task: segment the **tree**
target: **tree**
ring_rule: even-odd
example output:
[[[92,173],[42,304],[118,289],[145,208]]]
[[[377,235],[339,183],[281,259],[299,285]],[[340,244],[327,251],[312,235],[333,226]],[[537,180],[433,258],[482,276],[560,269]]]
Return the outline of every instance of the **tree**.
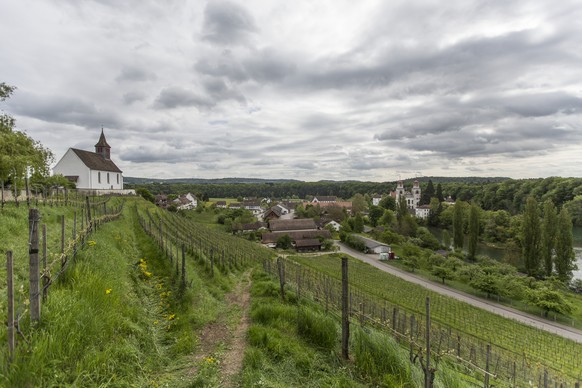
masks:
[[[363,195],[359,193],[357,193],[352,199],[352,210],[354,214],[360,213],[366,209],[367,205],[366,201]]]
[[[396,210],[396,203],[395,198],[389,195],[386,196],[380,200],[379,205],[381,207],[387,210],[392,210],[392,211]]]
[[[0,116],[0,182],[2,193],[2,207],[4,204],[3,191],[6,182],[11,182],[15,193],[18,193],[17,188],[18,183],[29,173],[41,177],[47,177],[49,174],[49,166],[54,158],[51,151],[43,147],[41,143],[32,139],[23,132],[15,131],[15,118],[3,113]],[[4,83],[0,83],[0,101],[4,101],[11,96],[15,88]]]
[[[445,284],[445,280],[450,280],[454,279],[455,274],[454,273],[451,269],[445,266],[434,266],[431,271],[431,274],[441,279],[443,284]]]
[[[380,219],[384,214],[384,209],[378,206],[371,206],[369,210],[369,215],[370,222],[373,227],[377,226]]]
[[[474,203],[470,207],[469,222],[468,250],[468,256],[470,260],[475,260],[479,235],[479,214],[480,216],[479,207]]]
[[[436,189],[436,198],[440,201],[438,202],[443,202],[444,200],[444,196],[443,196],[441,183],[438,183]]]
[[[563,206],[558,216],[555,247],[556,254],[554,262],[557,274],[559,279],[565,282],[570,280],[572,276],[572,270],[575,269],[575,255],[573,249],[572,222],[566,207]]]
[[[362,216],[359,213],[355,216],[354,220],[353,231],[357,233],[359,233],[363,232],[364,228],[364,224]]]
[[[531,196],[527,198],[525,210],[523,215],[522,234],[522,250],[526,273],[532,277],[538,273],[540,266],[540,241],[541,235],[539,211],[537,202],[535,197]]]
[[[405,196],[400,196],[400,197],[397,204],[396,213],[396,219],[399,229],[401,229],[404,220],[409,214]]]
[[[136,193],[148,201],[152,202],[153,203],[155,202],[155,198],[151,192],[148,189],[144,188],[138,188],[137,190],[136,188]]]
[[[442,232],[442,246],[443,244],[446,250],[450,249],[451,243],[451,237],[449,231],[446,229],[445,228]]]
[[[541,253],[544,270],[546,276],[551,276],[553,269],[553,253],[555,246],[555,240],[558,218],[556,209],[551,199],[547,199],[544,203],[543,212],[543,219],[541,231]]]
[[[422,191],[421,199],[419,204],[422,205],[428,204],[430,203],[432,198],[435,197],[435,189],[432,180],[429,179],[427,186],[423,192]]]
[[[419,259],[415,256],[408,256],[402,259],[402,264],[410,271],[415,273],[415,269],[421,268],[420,267],[418,260]]]
[[[488,299],[492,293],[496,295],[499,294],[500,288],[499,280],[499,276],[494,274],[489,274],[483,273],[473,278],[470,282],[471,287],[475,288],[475,289],[486,293]]]
[[[442,204],[437,198],[433,197],[430,201],[430,211],[428,219],[428,224],[431,226],[438,226],[440,221],[440,214],[442,213],[443,209]]]
[[[464,241],[463,224],[463,210],[462,206],[461,201],[456,201],[453,211],[453,245],[455,249],[462,249]]]
[[[291,237],[287,234],[284,234],[277,239],[276,244],[277,248],[284,249],[289,249],[292,245],[292,241]]]
[[[566,315],[572,313],[572,306],[571,306],[562,292],[545,287],[542,287],[538,289],[528,289],[525,294],[527,303],[538,307],[544,310],[544,316],[547,317],[549,312],[553,312]]]

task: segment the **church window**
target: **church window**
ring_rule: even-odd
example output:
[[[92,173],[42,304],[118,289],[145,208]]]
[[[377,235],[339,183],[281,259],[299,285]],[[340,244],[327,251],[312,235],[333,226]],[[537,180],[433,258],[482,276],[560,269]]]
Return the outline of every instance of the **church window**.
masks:
[[[102,173],[98,172],[98,183],[101,183],[101,174]]]
[[[117,174],[117,184],[119,184],[119,174]]]
[[[110,175],[111,174],[107,173],[107,182],[109,185],[110,181]]]

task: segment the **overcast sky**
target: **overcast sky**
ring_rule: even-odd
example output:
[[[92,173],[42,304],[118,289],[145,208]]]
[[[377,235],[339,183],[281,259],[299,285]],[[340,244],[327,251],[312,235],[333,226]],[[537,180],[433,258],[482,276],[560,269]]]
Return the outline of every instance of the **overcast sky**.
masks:
[[[515,178],[582,175],[582,1],[399,1],[307,0],[281,1],[37,0],[0,0],[0,81],[19,87],[11,99],[0,104],[1,109],[17,118],[17,126],[52,150],[58,160],[69,147],[93,150],[103,125],[115,161],[128,177],[247,177],[386,181],[417,176],[507,176]]]

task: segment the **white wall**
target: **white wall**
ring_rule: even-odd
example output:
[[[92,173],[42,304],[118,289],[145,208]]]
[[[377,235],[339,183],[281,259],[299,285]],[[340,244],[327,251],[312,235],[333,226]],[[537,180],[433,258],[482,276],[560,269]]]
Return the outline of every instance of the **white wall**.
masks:
[[[53,169],[53,174],[61,174],[65,176],[79,176],[75,186],[79,189],[91,189],[114,190],[119,190],[123,189],[123,177],[121,173],[113,172],[90,170],[75,153],[70,147],[62,158]],[[107,174],[109,174],[109,184],[107,181]],[[99,173],[101,173],[101,179],[99,183]],[[117,179],[119,175],[119,184]]]

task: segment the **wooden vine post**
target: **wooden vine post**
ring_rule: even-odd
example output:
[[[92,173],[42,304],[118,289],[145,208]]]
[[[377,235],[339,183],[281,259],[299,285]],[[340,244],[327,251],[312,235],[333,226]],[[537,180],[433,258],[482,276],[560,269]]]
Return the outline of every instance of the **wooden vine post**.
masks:
[[[182,286],[185,287],[186,285],[186,277],[185,258],[185,246],[183,243],[181,247],[182,253]]]
[[[342,357],[347,360],[349,357],[348,347],[349,341],[349,328],[348,289],[348,260],[346,256],[342,256]]]
[[[280,256],[279,258],[278,256],[277,261],[278,272],[280,283],[280,290],[282,299],[285,300],[285,289],[284,291],[285,281],[284,264]]]
[[[29,289],[30,311],[31,319],[34,323],[40,320],[40,290],[39,273],[40,275],[39,266],[39,228],[40,214],[38,209],[29,209],[29,234],[30,238],[29,245]]]
[[[11,360],[14,350],[15,344],[14,321],[14,295],[13,272],[13,262],[12,251],[7,251],[7,293],[8,301],[7,309],[8,307],[7,326],[8,345],[9,355]]]

